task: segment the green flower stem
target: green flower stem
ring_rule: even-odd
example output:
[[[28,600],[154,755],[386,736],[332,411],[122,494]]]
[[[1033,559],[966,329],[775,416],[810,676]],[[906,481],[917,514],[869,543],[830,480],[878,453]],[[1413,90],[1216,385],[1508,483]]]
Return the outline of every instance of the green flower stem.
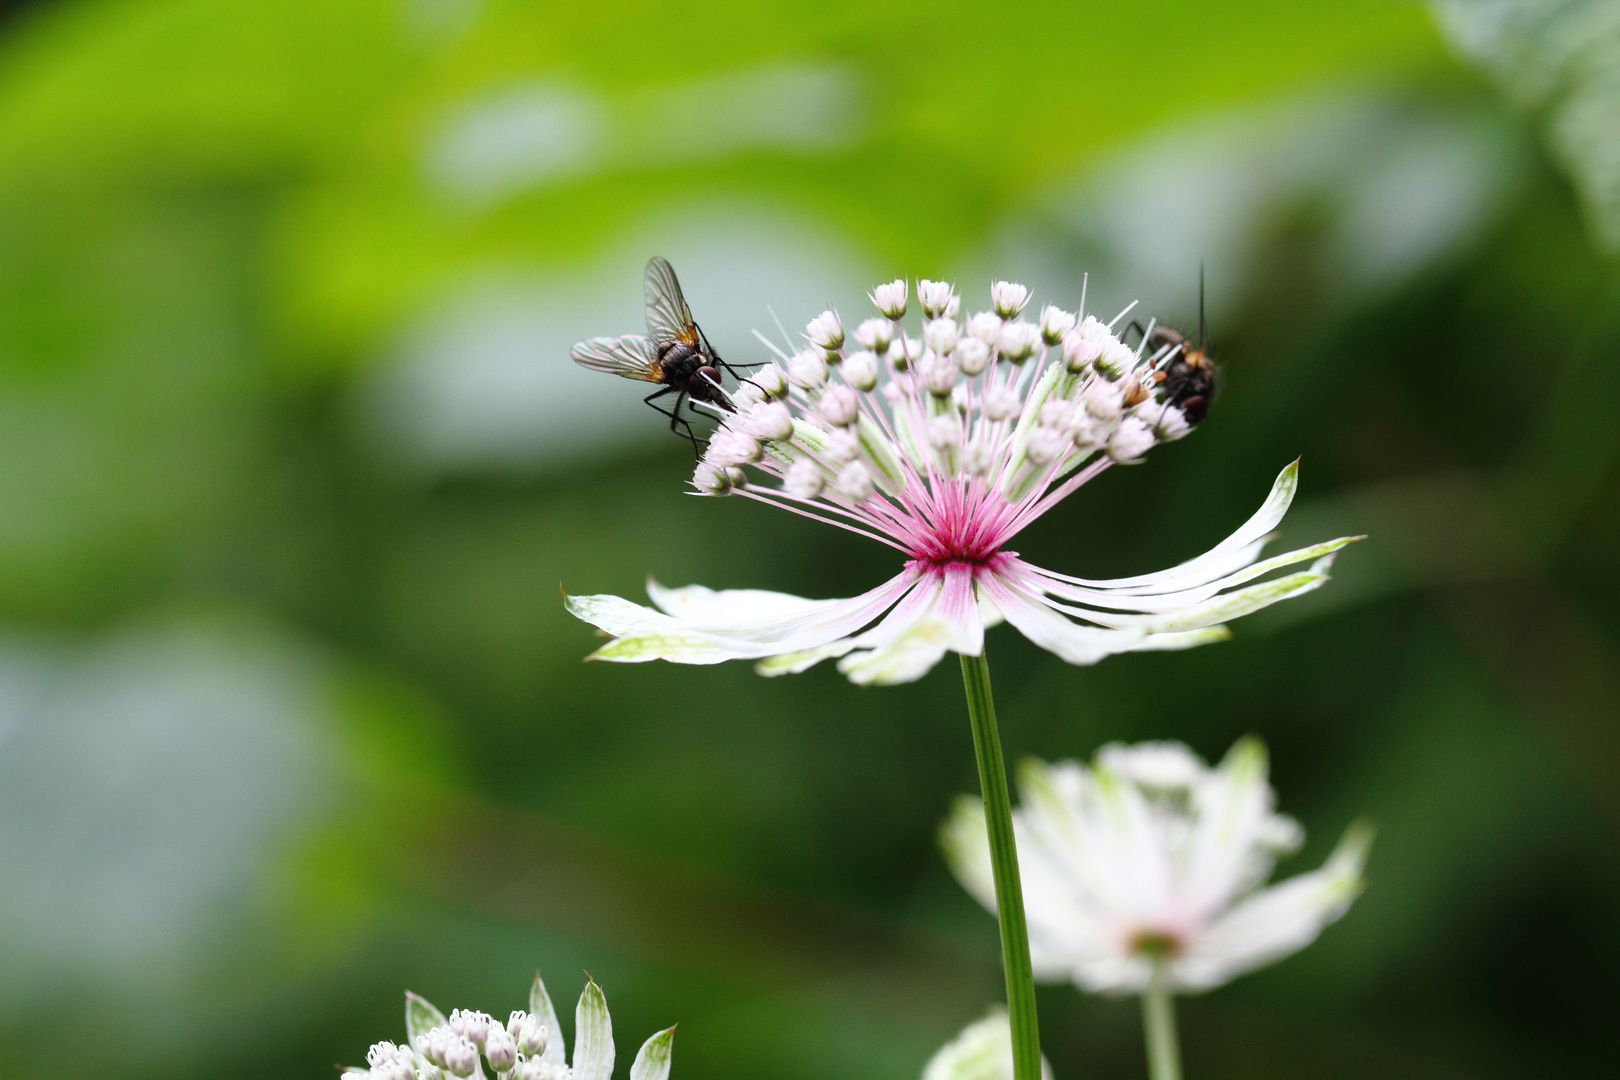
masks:
[[[1015,1080],[1040,1080],[1040,1042],[1027,925],[1014,835],[1008,783],[995,714],[987,659],[982,655],[960,657],[984,805],[993,870],[1011,1026]]]
[[[1170,990],[1167,963],[1161,958],[1156,958],[1149,983],[1142,997],[1143,1019],[1146,1041],[1150,1080],[1181,1080],[1181,1066],[1173,997]]]

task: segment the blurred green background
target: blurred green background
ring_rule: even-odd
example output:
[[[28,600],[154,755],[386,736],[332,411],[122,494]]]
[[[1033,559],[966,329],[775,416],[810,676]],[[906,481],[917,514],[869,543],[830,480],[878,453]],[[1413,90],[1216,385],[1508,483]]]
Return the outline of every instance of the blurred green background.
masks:
[[[708,333],[732,360],[756,358],[751,327],[795,326],[832,300],[853,320],[876,279],[947,276],[978,306],[993,273],[1072,307],[1086,270],[1097,307],[1135,298],[1171,324],[1194,324],[1200,262],[1224,387],[1198,435],[1100,478],[1019,541],[1043,565],[1093,576],[1146,571],[1200,552],[1254,509],[1281,465],[1303,455],[1303,491],[1283,541],[1367,531],[1327,590],[1238,624],[1233,643],[1072,669],[1005,629],[990,635],[1008,755],[1083,756],[1110,739],[1181,738],[1211,757],[1248,731],[1268,739],[1283,807],[1306,823],[1312,842],[1283,872],[1314,865],[1353,815],[1378,821],[1368,892],[1301,956],[1183,1006],[1193,1077],[1541,1077],[1612,1069],[1620,1004],[1620,265],[1620,5],[1607,0],[1046,3],[527,4],[497,0],[41,0],[6,6],[0,42],[0,1038],[7,1077],[320,1077],[402,1031],[401,990],[505,1015],[538,966],[563,1000],[591,973],[607,988],[622,1048],[678,1020],[677,1077],[903,1078],[1000,994],[995,925],[947,876],[932,837],[952,795],[977,785],[955,665],[905,689],[857,690],[828,669],[768,682],[746,668],[583,665],[593,635],[562,612],[557,587],[637,595],[644,577],[844,596],[893,572],[887,550],[745,501],[687,498],[690,455],[624,383],[575,369],[569,342],[639,327],[640,266],[654,252],[671,258]],[[1063,1080],[1144,1075],[1135,1003],[1042,989],[1044,1044]]]

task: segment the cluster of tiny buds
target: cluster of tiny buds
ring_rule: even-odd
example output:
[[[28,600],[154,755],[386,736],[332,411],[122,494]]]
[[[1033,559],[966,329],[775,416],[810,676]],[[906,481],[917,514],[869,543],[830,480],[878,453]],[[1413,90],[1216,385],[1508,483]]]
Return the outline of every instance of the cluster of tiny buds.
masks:
[[[454,1010],[446,1023],[416,1037],[414,1058],[407,1049],[379,1042],[368,1055],[371,1076],[383,1080],[440,1080],[445,1075],[464,1078],[480,1073],[480,1056],[498,1076],[516,1080],[566,1080],[571,1075],[566,1066],[547,1064],[540,1059],[549,1038],[546,1023],[524,1011],[514,1011],[505,1026],[486,1013],[468,1010]]]
[[[1114,334],[1109,324],[1046,304],[1035,323],[1021,317],[1031,301],[1031,291],[1019,283],[997,280],[990,286],[991,309],[962,317],[961,300],[950,283],[923,279],[916,286],[923,317],[921,336],[908,335],[899,324],[908,307],[909,285],[903,278],[876,285],[868,295],[882,316],[861,321],[847,336],[842,319],[833,309],[805,325],[804,348],[764,365],[743,382],[730,400],[735,409],[715,433],[692,481],[700,493],[717,495],[743,488],[749,482],[743,468],[755,464],[781,475],[783,492],[801,501],[819,497],[825,489],[858,504],[872,496],[875,486],[874,467],[894,478],[872,454],[880,436],[867,418],[866,394],[878,390],[892,411],[911,393],[936,402],[914,434],[946,474],[982,475],[998,461],[1009,461],[1006,442],[1015,430],[1007,425],[1026,411],[1032,414],[1017,427],[1019,441],[1013,455],[1038,469],[1072,460],[1074,454],[1106,453],[1115,462],[1135,462],[1156,443],[1181,438],[1190,427],[1180,408],[1154,400],[1154,357],[1144,357]],[[1035,381],[1018,377],[1026,363],[1039,354],[1044,370],[1068,373],[1060,384],[1039,391]],[[972,424],[972,413],[997,426],[995,434],[978,437]],[[1051,349],[1061,358],[1061,370],[1045,366]],[[996,363],[1006,363],[1005,378],[993,377]]]

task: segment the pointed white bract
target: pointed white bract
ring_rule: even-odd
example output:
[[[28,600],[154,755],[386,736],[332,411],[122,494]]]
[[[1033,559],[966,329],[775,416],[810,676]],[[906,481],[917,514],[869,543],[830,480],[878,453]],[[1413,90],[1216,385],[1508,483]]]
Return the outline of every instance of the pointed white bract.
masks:
[[[997,281],[991,307],[958,323],[950,285],[924,281],[918,297],[927,314],[920,338],[904,329],[905,280],[875,286],[870,296],[887,318],[864,320],[853,334],[854,352],[834,347],[831,313],[810,325],[811,345],[762,368],[739,387],[692,480],[698,493],[754,498],[874,539],[902,553],[907,560],[895,578],[858,598],[816,601],[753,590],[649,589],[655,609],[607,595],[567,597],[568,610],[613,636],[593,659],[708,664],[730,659],[754,659],[762,675],[796,672],[830,658],[856,683],[896,683],[920,678],[948,652],[979,654],[986,626],[1005,620],[1040,645],[1074,664],[1090,664],[1115,653],[1186,648],[1227,637],[1226,621],[1321,586],[1344,538],[1255,562],[1295,495],[1298,463],[1283,469],[1261,509],[1233,535],[1202,556],[1162,572],[1111,580],[1073,578],[1023,561],[1006,547],[1021,531],[1106,468],[1140,461],[1153,446],[1188,434],[1188,420],[1159,390],[1172,355],[1141,357],[1095,318],[1046,306],[1039,325],[1016,320],[1031,296],[1023,286]],[[1302,562],[1303,568],[1259,580]]]
[[[576,1011],[576,1036],[572,1065],[568,1065],[554,1007],[538,974],[531,988],[528,1011],[514,1010],[504,1025],[487,1013],[454,1009],[448,1018],[423,998],[407,992],[406,1014],[407,1042],[401,1045],[383,1041],[372,1046],[367,1055],[367,1068],[347,1068],[343,1076],[376,1080],[441,1080],[470,1077],[506,1080],[611,1080],[615,1055],[609,1014],[602,990],[592,981],[587,982]],[[674,1028],[655,1034],[644,1043],[631,1070],[631,1080],[668,1080]]]
[[[1165,964],[1172,990],[1206,990],[1305,947],[1344,913],[1362,887],[1362,870],[1371,840],[1370,827],[1354,823],[1321,868],[1266,887],[1277,857],[1297,850],[1304,838],[1298,823],[1274,811],[1264,746],[1253,738],[1242,740],[1212,769],[1179,742],[1105,746],[1090,764],[1025,762],[1018,774],[1022,805],[1013,815],[1035,977],[1050,981],[1070,980],[1086,991],[1139,994],[1146,986],[1156,959]],[[942,831],[942,843],[956,876],[973,895],[994,912],[995,892],[981,801],[963,796]]]

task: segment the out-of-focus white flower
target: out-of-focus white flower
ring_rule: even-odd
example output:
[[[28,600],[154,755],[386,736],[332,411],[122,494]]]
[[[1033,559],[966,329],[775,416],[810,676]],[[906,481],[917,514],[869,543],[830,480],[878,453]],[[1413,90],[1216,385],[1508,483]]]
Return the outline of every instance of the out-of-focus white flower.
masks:
[[[818,350],[805,349],[795,354],[787,361],[787,378],[797,388],[815,391],[827,382],[828,366],[825,359],[825,354]]]
[[[1020,314],[1030,300],[1030,291],[1023,285],[998,279],[991,286],[992,307],[1002,319],[1011,319]]]
[[[886,318],[869,318],[861,322],[854,333],[855,341],[865,349],[877,354],[885,353],[894,337],[894,323]]]
[[[868,296],[882,314],[892,320],[897,320],[904,316],[907,307],[908,289],[907,282],[903,279],[897,279],[891,282],[877,285]]]
[[[953,286],[949,283],[922,279],[918,286],[918,300],[923,310],[924,316],[929,319],[935,319],[947,315],[954,293]]]
[[[1181,743],[1112,744],[1100,750],[1092,764],[1024,762],[1018,773],[1022,806],[1013,813],[1035,976],[1046,981],[1070,980],[1086,991],[1139,994],[1146,986],[1156,963],[1164,966],[1170,989],[1199,992],[1302,949],[1345,912],[1359,890],[1372,830],[1362,822],[1352,825],[1322,868],[1266,887],[1277,857],[1301,846],[1303,832],[1294,820],[1275,813],[1264,746],[1253,738],[1239,741],[1213,770]],[[994,885],[981,802],[962,797],[942,832],[942,843],[955,874],[975,897],[994,911]]]
[[[1016,363],[1020,363],[1032,356],[1041,343],[1041,336],[1038,326],[1020,320],[1004,324],[999,335],[999,351],[1002,358]]]
[[[990,347],[977,337],[962,337],[958,343],[954,355],[963,374],[970,376],[976,376],[982,373],[989,363],[991,352]]]
[[[1006,1011],[998,1007],[983,1018],[969,1025],[951,1041],[934,1054],[923,1070],[922,1080],[1013,1080],[1014,1070],[1010,1023]],[[1043,1080],[1052,1080],[1051,1066],[1042,1056],[1041,1067]]]
[[[565,1058],[566,1049],[551,1001],[538,974],[531,988],[528,1011],[514,1011],[505,1026],[486,1013],[455,1009],[448,1019],[424,998],[406,994],[407,1044],[375,1043],[367,1054],[368,1068],[348,1068],[343,1075],[354,1080],[442,1080],[446,1077],[484,1076],[481,1059],[498,1075],[513,1080],[611,1080],[615,1057],[610,1018],[603,993],[594,982],[587,982],[576,1009],[574,1053],[571,1064]],[[642,1046],[629,1072],[629,1080],[668,1080],[674,1027],[653,1035]]]
[[[966,332],[969,336],[979,339],[992,348],[998,344],[1003,320],[997,313],[985,311],[973,314],[966,322]]]
[[[926,345],[940,355],[949,355],[956,347],[961,338],[961,331],[954,319],[939,317],[925,324],[923,331],[923,338]]]
[[[846,357],[840,366],[844,379],[858,391],[871,391],[877,384],[881,362],[880,357],[871,351],[862,350],[853,353]]]
[[[740,416],[740,425],[743,431],[754,439],[768,442],[789,439],[793,432],[793,416],[788,406],[783,401],[769,401],[754,406]]]
[[[1205,554],[1168,570],[1121,579],[1088,580],[1036,567],[1006,549],[1013,538],[1089,480],[1117,463],[1138,461],[1159,440],[1160,413],[1165,437],[1180,433],[1163,402],[1151,400],[1145,360],[1111,380],[1090,365],[1077,370],[1043,343],[1040,327],[982,312],[969,318],[953,352],[939,352],[896,325],[884,358],[862,349],[829,367],[815,348],[787,360],[791,388],[782,402],[794,413],[790,435],[777,413],[727,412],[692,480],[702,495],[736,495],[781,505],[897,549],[906,560],[894,578],[855,598],[819,601],[763,591],[648,587],[657,610],[609,595],[567,597],[569,611],[613,636],[592,658],[619,662],[668,661],[701,665],[748,657],[766,676],[797,672],[829,658],[855,683],[897,683],[918,679],[948,652],[979,655],[985,628],[1002,620],[1070,663],[1089,664],[1119,652],[1185,648],[1226,638],[1229,620],[1319,587],[1348,536],[1260,561],[1260,549],[1285,512],[1298,485],[1295,465],[1282,470],[1262,508],[1232,536]],[[1090,318],[1064,336],[1118,342],[1106,328]],[[978,334],[991,323],[1003,354],[993,352]],[[903,280],[873,289],[874,302],[893,300],[879,293],[903,291]],[[748,466],[780,484],[749,482]]]
[[[828,309],[809,322],[806,327],[805,336],[811,344],[827,352],[833,352],[842,348],[844,341],[844,331],[840,318],[835,310]]]

